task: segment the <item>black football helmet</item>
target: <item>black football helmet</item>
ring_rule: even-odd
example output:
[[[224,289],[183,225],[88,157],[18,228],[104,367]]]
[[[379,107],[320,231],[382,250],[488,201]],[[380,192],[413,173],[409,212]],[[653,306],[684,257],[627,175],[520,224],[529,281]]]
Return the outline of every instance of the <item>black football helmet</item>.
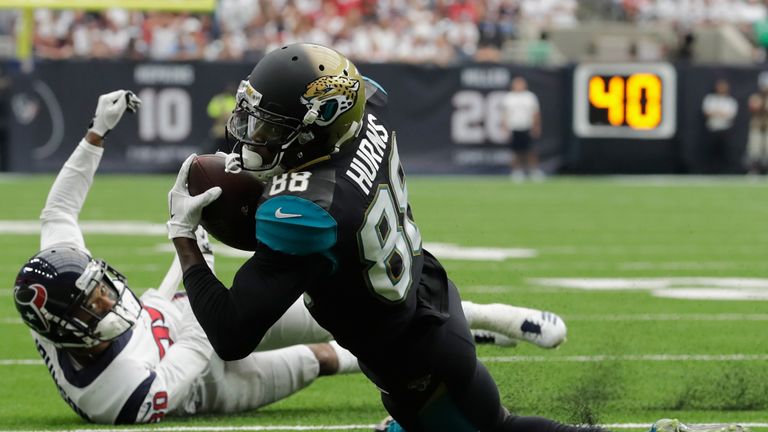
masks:
[[[70,247],[54,247],[39,252],[22,267],[16,278],[14,290],[15,305],[25,324],[41,336],[49,340],[56,346],[62,348],[87,348],[116,338],[128,331],[135,325],[141,312],[141,304],[133,292],[128,288],[125,277],[103,261],[93,259],[81,250]],[[96,287],[102,287],[115,304],[110,310],[99,313],[90,308],[87,301]]]
[[[303,165],[333,152],[358,134],[361,129],[366,97],[363,79],[354,64],[343,55],[329,48],[309,43],[299,43],[282,47],[269,53],[259,61],[246,80],[241,82],[236,95],[237,105],[227,124],[227,136],[234,139],[227,165],[230,169],[233,162],[241,169],[252,171],[262,180]]]

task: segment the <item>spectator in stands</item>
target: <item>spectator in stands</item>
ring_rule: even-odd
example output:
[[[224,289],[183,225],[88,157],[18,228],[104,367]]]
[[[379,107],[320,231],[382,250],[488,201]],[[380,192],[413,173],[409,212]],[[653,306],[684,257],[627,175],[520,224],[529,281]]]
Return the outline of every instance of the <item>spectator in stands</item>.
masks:
[[[706,95],[702,104],[702,111],[706,119],[705,123],[707,135],[704,141],[704,159],[706,163],[706,171],[710,173],[718,173],[728,166],[728,151],[730,147],[732,133],[732,128],[738,109],[737,101],[730,93],[730,87],[728,81],[724,79],[718,79],[715,84],[713,93]]]
[[[695,34],[690,30],[686,30],[684,31],[680,31],[679,38],[678,48],[677,53],[677,61],[681,63],[686,63],[690,62],[693,58],[694,54]]]
[[[227,150],[226,123],[235,108],[236,104],[235,94],[237,87],[235,83],[230,83],[219,93],[212,97],[207,106],[207,113],[212,122],[212,125],[209,131],[209,135],[214,144],[214,148],[208,153],[213,153],[217,150]]]
[[[548,32],[542,31],[540,34],[539,39],[530,43],[528,47],[527,55],[529,64],[536,65],[544,65],[550,63],[552,52],[552,45],[549,39]]]
[[[538,97],[528,89],[527,81],[523,77],[517,76],[512,81],[511,90],[503,99],[503,126],[510,136],[510,144],[513,155],[511,162],[511,171],[510,176],[512,180],[519,182],[525,180],[525,170],[533,180],[541,180],[545,177],[539,167],[538,155],[533,142],[541,136],[541,118]]]
[[[749,110],[751,114],[750,126],[747,150],[747,161],[748,169],[750,174],[758,174],[765,173],[768,168],[768,73],[762,72],[758,78],[759,91],[751,95],[748,102]]]

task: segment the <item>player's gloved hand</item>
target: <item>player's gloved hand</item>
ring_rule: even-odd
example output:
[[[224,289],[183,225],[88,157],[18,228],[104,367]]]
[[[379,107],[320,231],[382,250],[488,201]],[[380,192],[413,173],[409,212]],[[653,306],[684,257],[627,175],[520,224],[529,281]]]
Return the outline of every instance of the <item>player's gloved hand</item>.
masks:
[[[140,107],[141,101],[133,92],[125,90],[117,90],[100,96],[98,102],[95,114],[89,126],[89,130],[98,135],[103,137],[112,129],[117,125],[126,110],[134,112]]]
[[[175,184],[168,194],[170,218],[167,224],[169,235],[169,239],[184,237],[192,239],[196,239],[195,231],[199,225],[202,209],[220,196],[222,189],[217,186],[209,189],[203,193],[195,196],[191,196],[188,191],[187,182],[189,170],[191,164],[196,154],[192,153],[185,161],[180,168]]]

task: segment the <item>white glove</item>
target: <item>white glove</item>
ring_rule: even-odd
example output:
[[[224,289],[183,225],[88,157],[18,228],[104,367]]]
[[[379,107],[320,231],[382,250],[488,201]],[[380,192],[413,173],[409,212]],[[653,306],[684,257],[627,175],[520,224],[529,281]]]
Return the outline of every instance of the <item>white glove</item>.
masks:
[[[132,112],[136,112],[142,102],[133,92],[125,90],[118,90],[110,93],[104,94],[99,97],[95,114],[89,126],[89,130],[102,137],[103,137],[118,124],[126,109]]]
[[[196,239],[195,231],[200,221],[202,209],[218,198],[222,192],[221,188],[217,186],[209,189],[203,193],[195,196],[190,196],[187,185],[188,174],[190,166],[196,154],[192,153],[185,161],[180,168],[175,184],[168,194],[170,218],[167,224],[170,239],[181,237]]]

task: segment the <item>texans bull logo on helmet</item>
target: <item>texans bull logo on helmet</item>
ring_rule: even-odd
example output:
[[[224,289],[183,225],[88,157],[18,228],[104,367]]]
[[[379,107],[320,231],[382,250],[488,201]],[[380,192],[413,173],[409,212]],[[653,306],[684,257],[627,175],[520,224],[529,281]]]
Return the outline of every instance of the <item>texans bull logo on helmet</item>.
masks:
[[[27,286],[23,285],[15,286],[14,293],[17,305],[19,305],[24,318],[27,323],[39,332],[46,332],[50,330],[50,325],[46,317],[47,313],[45,309],[45,305],[48,297],[45,287],[39,284],[32,284]]]

